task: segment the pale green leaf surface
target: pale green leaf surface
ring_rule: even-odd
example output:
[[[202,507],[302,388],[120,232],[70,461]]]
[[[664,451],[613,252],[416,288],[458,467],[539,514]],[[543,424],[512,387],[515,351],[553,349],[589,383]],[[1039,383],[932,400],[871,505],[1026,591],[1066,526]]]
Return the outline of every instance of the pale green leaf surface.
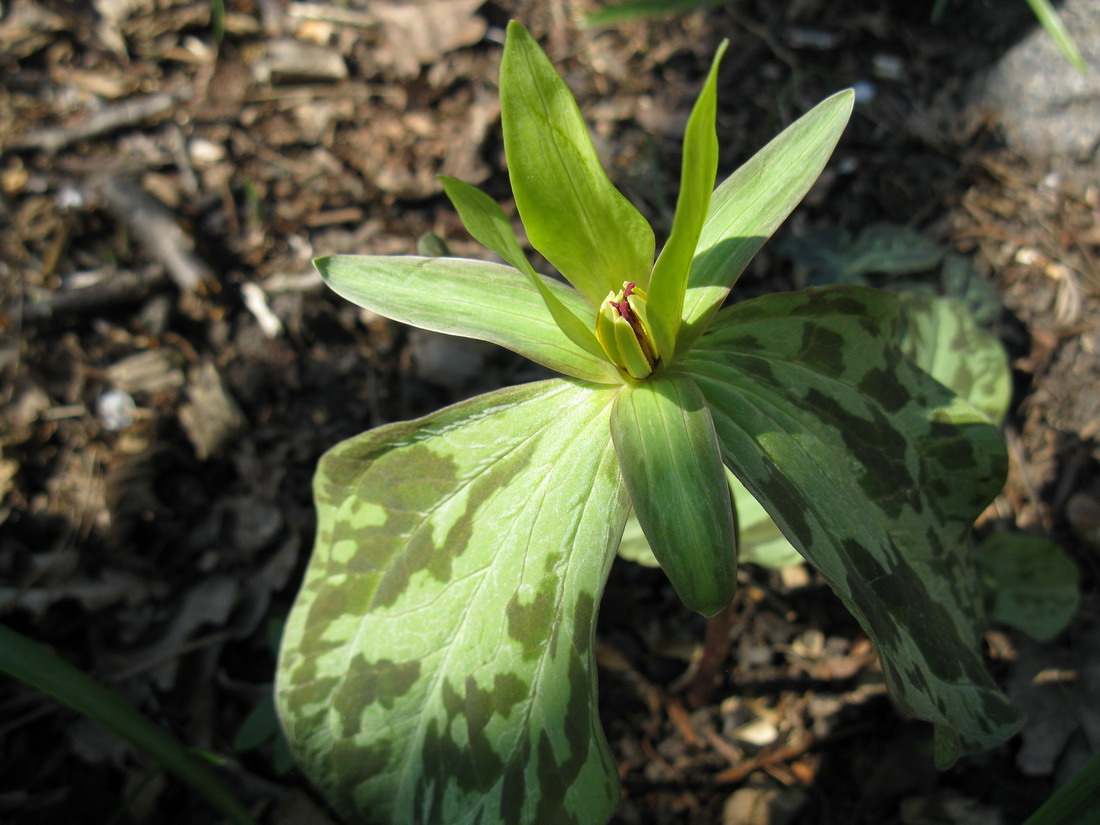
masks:
[[[920,368],[985,414],[995,424],[1001,424],[1011,402],[1012,376],[1005,349],[998,339],[978,326],[965,306],[955,300],[913,293],[900,295],[904,326],[900,343],[902,351]]]
[[[580,348],[558,326],[540,295],[525,275],[511,267],[474,260],[407,256],[373,256],[339,255],[318,259],[315,264],[330,287],[344,298],[393,320],[429,330],[487,341],[507,348],[567,376],[602,383],[620,383],[617,371],[606,361]],[[551,279],[538,276],[570,314],[579,315],[592,312],[578,292]]]
[[[501,115],[509,176],[517,207],[531,244],[597,308],[610,291],[618,291],[625,280],[646,287],[653,264],[655,242],[651,227],[635,207],[613,186],[602,167],[573,96],[539,46],[521,25],[513,21],[508,26],[500,79]]]
[[[1014,627],[1041,641],[1051,640],[1069,624],[1079,604],[1079,574],[1076,564],[1060,547],[1041,537],[1001,532],[992,535],[982,543],[975,555],[990,606],[990,620]]]
[[[499,391],[458,404],[416,421],[388,425],[344,442],[324,455],[315,480],[318,537],[301,592],[287,622],[277,681],[277,706],[300,765],[349,822],[393,825],[479,823],[582,825],[607,821],[619,798],[617,775],[597,717],[592,646],[598,604],[630,504],[608,435],[611,391],[559,379]]]
[[[501,207],[477,188],[451,177],[439,176],[445,190],[457,210],[466,228],[476,240],[495,252],[525,275],[539,293],[556,323],[571,340],[583,349],[601,360],[607,359],[593,331],[594,312],[588,306],[583,320],[565,307],[529,263]]]
[[[890,694],[905,711],[958,733],[963,753],[998,745],[1020,726],[1020,716],[985,672],[979,651],[979,629],[983,622],[980,591],[968,552],[967,536],[974,518],[1001,488],[1007,462],[995,428],[976,411],[910,364],[895,346],[899,310],[896,295],[857,287],[833,287],[747,300],[724,311],[692,353],[677,367],[695,379],[708,401],[727,463],[806,557],[819,568],[877,646]]]
[[[654,266],[648,289],[649,318],[658,353],[670,360],[675,353],[675,345],[688,278],[694,253],[707,212],[714,186],[718,159],[718,143],[715,127],[717,103],[717,77],[719,65],[728,44],[726,40],[719,46],[703,88],[693,108],[684,134],[681,185],[671,233]]]
[[[703,333],[738,277],[758,250],[801,200],[821,173],[851,114],[854,96],[852,90],[845,90],[828,98],[796,121],[751,158],[716,189],[697,245],[684,304],[683,319],[678,341],[678,351],[682,353]]]
[[[698,387],[686,376],[663,375],[624,388],[615,399],[611,419],[611,434],[635,512],[654,554],[685,605],[705,615],[712,615],[730,603],[736,584],[736,535],[734,518],[719,447],[711,417]]]

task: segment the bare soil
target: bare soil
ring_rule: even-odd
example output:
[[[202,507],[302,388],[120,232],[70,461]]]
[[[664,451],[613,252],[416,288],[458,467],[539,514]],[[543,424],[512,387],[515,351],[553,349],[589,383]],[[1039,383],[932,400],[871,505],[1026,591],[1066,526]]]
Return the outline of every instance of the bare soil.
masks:
[[[681,607],[660,572],[616,564],[598,632],[602,714],[625,789],[617,824],[1020,823],[1100,740],[1089,698],[1100,687],[1097,589],[1100,543],[1100,188],[1093,176],[1054,173],[1003,148],[994,125],[963,111],[966,85],[1035,24],[1025,5],[978,0],[950,6],[944,23],[929,23],[930,4],[853,0],[739,1],[661,20],[585,30],[594,0],[435,0],[338,4],[227,0],[221,39],[209,3],[184,0],[13,0],[0,20],[0,618],[113,687],[188,744],[222,756],[229,781],[263,823],[334,822],[301,774],[283,769],[272,741],[242,741],[242,723],[270,692],[278,627],[288,611],[312,544],[311,473],[320,454],[340,438],[541,374],[516,355],[415,333],[326,293],[309,261],[328,252],[413,253],[422,235],[434,231],[459,255],[486,255],[464,232],[434,175],[460,176],[510,205],[495,91],[505,23],[516,17],[538,37],[575,91],[614,181],[666,233],[678,183],[680,132],[718,42],[731,39],[719,86],[720,175],[729,172],[801,113],[835,90],[857,83],[865,95],[828,171],[777,238],[825,225],[857,229],[883,220],[920,230],[968,260],[1000,291],[1005,309],[996,327],[1012,358],[1016,395],[1004,430],[1013,464],[1006,489],[979,522],[979,530],[1016,529],[1052,537],[1080,566],[1083,598],[1077,618],[1059,640],[1040,646],[1005,628],[987,633],[990,670],[1026,704],[1035,721],[1022,737],[939,774],[931,766],[930,726],[901,718],[886,697],[873,651],[858,626],[813,571],[748,568],[726,624],[710,627],[722,656],[718,684],[701,688],[692,675],[709,628]],[[207,823],[214,817],[203,801],[127,746],[31,689],[0,678],[0,821],[11,823]],[[738,298],[803,285],[805,278],[771,244],[736,288]]]

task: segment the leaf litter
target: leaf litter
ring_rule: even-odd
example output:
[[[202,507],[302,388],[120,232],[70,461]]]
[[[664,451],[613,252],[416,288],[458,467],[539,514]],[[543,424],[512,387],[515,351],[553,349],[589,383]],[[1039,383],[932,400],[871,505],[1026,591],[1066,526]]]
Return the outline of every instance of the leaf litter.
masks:
[[[766,822],[1021,821],[1095,742],[1096,527],[1100,496],[1099,190],[1083,179],[1054,175],[999,147],[994,130],[958,127],[949,96],[1021,31],[1027,15],[991,23],[959,10],[958,26],[934,28],[918,13],[808,0],[784,8],[753,0],[666,19],[587,31],[577,24],[594,2],[463,2],[344,4],[227,0],[224,38],[215,39],[209,5],[157,0],[64,5],[15,0],[0,18],[0,61],[8,78],[0,98],[0,371],[0,607],[7,622],[117,688],[185,741],[221,753],[252,809],[277,821],[330,821],[299,779],[276,777],[270,749],[234,754],[229,744],[274,670],[264,622],[285,615],[313,535],[308,483],[319,452],[341,437],[540,373],[509,354],[424,340],[318,292],[310,258],[332,252],[408,253],[431,230],[460,255],[479,254],[441,194],[435,174],[451,174],[505,196],[495,83],[503,23],[524,19],[567,73],[615,180],[665,232],[678,176],[678,128],[720,38],[735,39],[722,73],[722,169],[732,169],[797,112],[839,87],[868,79],[875,85],[820,185],[792,220],[788,236],[837,226],[853,234],[883,221],[922,232],[997,286],[1006,309],[995,327],[1013,359],[1016,392],[1006,431],[1014,465],[1005,492],[985,516],[980,530],[1023,529],[1055,539],[1081,568],[1082,604],[1068,633],[1040,646],[1007,629],[990,636],[994,668],[1036,718],[1016,744],[942,774],[912,769],[930,744],[889,706],[871,647],[816,574],[743,569],[718,670],[700,669],[706,623],[683,612],[657,572],[618,563],[600,626],[601,710],[626,792],[616,823],[740,822],[744,806],[776,810]],[[0,819],[20,823],[90,820],[205,822],[207,810],[170,781],[155,781],[129,805],[122,800],[148,770],[137,756],[97,742],[81,722],[6,679],[0,686]],[[740,283],[749,293],[799,287],[799,275],[767,246]],[[132,397],[125,417],[107,420],[96,401],[116,389]],[[903,71],[865,79],[885,55]]]

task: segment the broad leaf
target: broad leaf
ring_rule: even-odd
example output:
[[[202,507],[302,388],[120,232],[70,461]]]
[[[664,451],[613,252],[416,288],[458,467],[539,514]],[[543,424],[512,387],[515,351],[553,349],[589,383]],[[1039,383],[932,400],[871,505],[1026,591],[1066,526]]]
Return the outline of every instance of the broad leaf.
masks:
[[[736,587],[736,529],[719,448],[710,414],[698,387],[684,376],[664,375],[623,388],[615,400],[611,420],[611,434],[637,517],[656,557],[685,605],[709,617],[727,605]]]
[[[482,340],[501,345],[551,369],[571,377],[603,383],[621,383],[617,372],[608,362],[579,347],[557,325],[541,296],[525,275],[510,267],[474,260],[437,258],[340,255],[317,259],[315,263],[328,285],[344,298],[391,319],[425,329]],[[539,276],[548,290],[574,315],[592,312],[578,293],[561,283]]]
[[[723,182],[714,193],[697,246],[690,276],[677,348],[682,354],[703,333],[734,283],[757,251],[801,200],[820,174],[833,150],[850,116],[854,95],[850,89],[829,97],[782,132]]]
[[[985,414],[995,424],[1001,425],[1010,403],[1012,392],[1012,378],[1006,352],[998,339],[978,326],[965,306],[955,300],[911,293],[901,295],[904,325],[901,343],[902,351],[920,368]]]
[[[606,821],[618,801],[618,778],[597,717],[592,646],[598,604],[629,505],[608,434],[611,392],[557,379],[484,395],[416,421],[389,425],[346,441],[323,457],[314,483],[318,520],[317,541],[301,592],[287,623],[277,685],[278,708],[299,763],[344,816],[356,823],[505,823],[509,825]]]
[[[726,479],[731,494],[737,526],[737,563],[749,563],[776,569],[804,563],[803,557],[789,542],[767,512],[730,471],[725,469]],[[632,513],[627,522],[618,552],[619,556],[629,561],[648,567],[660,567],[647,541],[636,516]]]
[[[1001,743],[1020,726],[1020,714],[997,689],[983,667],[978,647],[982,615],[980,593],[968,553],[967,536],[974,518],[1001,488],[1007,461],[995,429],[982,416],[907,361],[895,346],[899,309],[896,295],[855,287],[836,287],[754,299],[725,310],[688,358],[677,367],[693,377],[708,400],[727,463],[775,519],[789,539],[821,571],[876,644],[890,692],[905,711],[936,724],[967,753]]]
[[[456,208],[466,228],[476,240],[492,250],[524,274],[539,293],[556,323],[571,340],[583,349],[602,360],[607,358],[593,332],[593,313],[588,306],[583,320],[568,309],[537,274],[527,259],[501,207],[477,188],[451,177],[439,176],[448,196]]]
[[[612,184],[603,169],[572,94],[536,42],[521,25],[512,20],[508,26],[500,80],[501,114],[509,175],[515,200],[530,242],[587,298],[592,308],[597,308],[609,292],[620,290],[624,281],[633,281],[645,288],[652,267],[655,244],[653,233],[647,221]]]
[[[715,180],[718,158],[718,143],[715,129],[717,72],[728,42],[723,42],[717,51],[702,91],[692,110],[684,135],[680,193],[670,236],[654,266],[648,289],[649,318],[658,352],[668,360],[674,355],[676,335],[678,331],[687,283],[695,248],[706,217]]]
[[[1043,537],[1006,533],[996,533],[985,540],[976,553],[976,560],[990,607],[989,614],[992,621],[1015,627],[1040,641],[1051,640],[1069,624],[1079,604],[1079,574],[1076,564],[1061,548]]]

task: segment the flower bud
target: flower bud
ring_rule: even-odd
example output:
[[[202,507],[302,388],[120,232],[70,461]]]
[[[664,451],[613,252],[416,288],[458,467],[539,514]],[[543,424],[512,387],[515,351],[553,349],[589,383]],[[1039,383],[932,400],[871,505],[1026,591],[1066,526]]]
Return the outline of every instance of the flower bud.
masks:
[[[618,294],[610,292],[601,306],[597,316],[596,327],[597,338],[611,362],[635,379],[643,379],[652,373],[658,359],[646,318],[646,293],[636,287],[633,282],[624,282],[623,288]]]

